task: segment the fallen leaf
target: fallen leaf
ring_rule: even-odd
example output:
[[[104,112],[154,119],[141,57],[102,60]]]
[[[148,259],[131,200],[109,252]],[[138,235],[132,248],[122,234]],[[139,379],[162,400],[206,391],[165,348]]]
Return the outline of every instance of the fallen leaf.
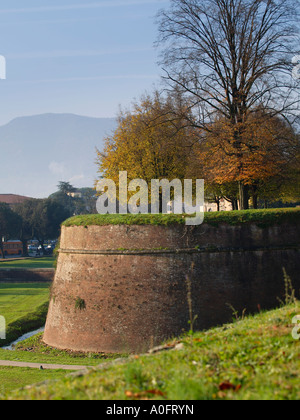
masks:
[[[162,391],[154,389],[152,390],[145,391],[145,393],[156,395],[164,397],[165,395]]]
[[[231,383],[227,381],[222,383],[219,386],[219,390],[222,391],[231,390],[235,390],[235,385],[231,384]]]
[[[240,384],[238,385],[234,385],[228,381],[225,381],[219,385],[219,390],[221,391],[225,391],[232,390],[236,392],[238,392],[240,390],[242,386]]]
[[[135,396],[134,395],[131,391],[125,391],[126,398],[127,397],[131,398]]]
[[[147,397],[149,394],[163,397],[167,396],[162,392],[162,391],[154,389],[149,389],[151,390],[143,391],[138,393],[134,393],[130,391],[125,391],[125,393],[126,397],[131,398],[139,399]]]

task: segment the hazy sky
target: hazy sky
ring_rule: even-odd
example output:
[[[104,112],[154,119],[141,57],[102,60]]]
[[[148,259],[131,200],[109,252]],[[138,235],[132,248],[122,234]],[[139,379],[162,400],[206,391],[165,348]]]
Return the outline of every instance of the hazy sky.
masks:
[[[155,16],[159,9],[168,6],[169,1],[161,0],[28,0],[2,0],[0,7],[0,52],[7,60],[7,79],[0,81],[1,99],[0,125],[5,124],[15,117],[46,113],[75,113],[81,115],[100,117],[114,117],[118,111],[119,105],[126,106],[159,81],[160,69],[157,65],[158,53],[153,46],[157,35]]]

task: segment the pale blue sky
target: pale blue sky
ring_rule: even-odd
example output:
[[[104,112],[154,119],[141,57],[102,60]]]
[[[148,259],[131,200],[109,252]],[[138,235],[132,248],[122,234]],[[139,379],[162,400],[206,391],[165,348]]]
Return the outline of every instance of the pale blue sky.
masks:
[[[1,102],[0,125],[5,124],[15,117],[45,113],[69,113],[97,117],[115,117],[120,105],[124,107],[129,106],[133,99],[138,97],[158,83],[161,71],[157,64],[158,52],[153,45],[156,39],[157,31],[155,23],[155,16],[159,9],[167,7],[170,1],[164,0],[25,0],[2,0],[0,7],[0,54],[7,58],[7,80],[0,80]]]

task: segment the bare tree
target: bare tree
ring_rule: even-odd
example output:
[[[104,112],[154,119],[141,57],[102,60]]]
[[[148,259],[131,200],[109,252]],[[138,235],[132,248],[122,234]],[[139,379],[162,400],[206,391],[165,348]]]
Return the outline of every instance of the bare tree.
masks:
[[[299,98],[297,94],[297,82],[292,77],[292,59],[300,46],[297,29],[299,6],[299,0],[171,0],[170,10],[163,10],[158,14],[159,34],[158,45],[163,47],[161,63],[166,73],[165,78],[169,86],[173,89],[179,90],[188,98],[193,117],[190,121],[200,132],[212,130],[216,116],[221,116],[232,124],[234,152],[238,162],[236,178],[243,170],[243,152],[248,144],[243,138],[243,132],[249,115],[262,106],[269,116],[280,115],[289,120],[294,117],[299,105]],[[239,180],[239,192],[241,208],[248,209],[248,186]]]

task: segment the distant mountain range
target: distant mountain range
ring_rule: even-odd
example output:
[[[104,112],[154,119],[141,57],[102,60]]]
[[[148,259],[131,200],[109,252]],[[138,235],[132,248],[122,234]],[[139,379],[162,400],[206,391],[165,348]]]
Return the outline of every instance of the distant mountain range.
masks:
[[[112,133],[117,124],[115,118],[94,118],[79,116],[71,114],[44,114],[34,116],[16,118],[9,123],[0,127],[0,194],[6,194],[10,193],[40,198],[45,198],[57,190],[58,181],[67,181],[76,187],[92,187],[97,176],[96,155],[96,148],[102,150],[104,143],[104,138]]]

